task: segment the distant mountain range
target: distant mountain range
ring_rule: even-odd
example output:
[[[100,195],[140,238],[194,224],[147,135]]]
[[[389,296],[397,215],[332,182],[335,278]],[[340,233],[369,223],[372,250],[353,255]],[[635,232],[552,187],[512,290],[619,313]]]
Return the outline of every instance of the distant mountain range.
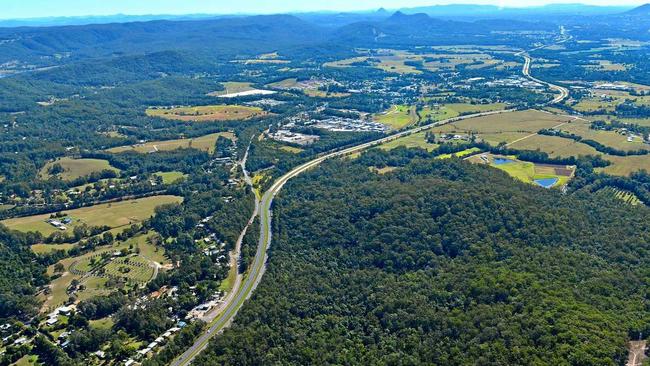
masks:
[[[229,16],[192,15],[152,20],[158,16],[122,16],[61,19],[70,22],[97,21],[102,23],[85,25],[0,27],[0,65],[8,63],[27,68],[48,67],[96,58],[146,54],[167,51],[200,53],[225,59],[276,51],[292,52],[294,57],[306,57],[323,49],[382,48],[401,46],[460,44],[505,44],[525,48],[530,40],[525,37],[512,36],[517,30],[555,32],[561,24],[586,37],[596,37],[605,31],[610,36],[650,41],[647,25],[650,21],[650,4],[631,9],[627,7],[598,7],[575,4],[527,8],[507,8],[479,5],[449,5],[406,9],[394,12],[384,9],[355,13],[311,13],[288,15]],[[54,22],[58,18],[50,18],[39,22]]]
[[[627,6],[597,6],[581,4],[551,4],[543,6],[533,7],[506,7],[502,8],[497,6],[489,5],[454,4],[452,5],[440,5],[399,9],[406,14],[425,13],[432,16],[441,17],[465,17],[469,18],[484,17],[503,17],[543,15],[546,16],[555,14],[558,15],[594,15],[615,14],[630,10],[633,7]]]
[[[531,7],[501,7],[490,5],[463,4],[439,5],[397,9],[388,9],[381,8],[376,11],[344,12],[318,12],[294,13],[292,14],[324,26],[334,27],[365,20],[377,20],[381,18],[386,18],[396,11],[408,14],[424,13],[434,17],[472,18],[495,18],[524,17],[544,15],[600,15],[622,13],[628,11],[633,14],[650,14],[650,5],[633,8],[629,6],[595,6],[576,3],[577,4],[550,4],[545,6]],[[81,25],[151,21],[158,20],[189,20],[212,19],[237,16],[247,16],[251,14],[197,14],[175,15],[167,14],[133,15],[115,14],[117,15],[99,16],[49,17],[41,18],[17,19],[0,20],[0,27],[47,26]]]

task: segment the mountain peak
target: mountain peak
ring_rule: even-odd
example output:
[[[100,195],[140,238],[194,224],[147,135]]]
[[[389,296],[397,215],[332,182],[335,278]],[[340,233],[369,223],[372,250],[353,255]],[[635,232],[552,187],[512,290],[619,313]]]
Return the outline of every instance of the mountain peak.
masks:
[[[650,15],[650,3],[647,3],[632,9],[627,12],[626,13],[626,14],[637,15]]]
[[[427,14],[423,13],[410,14],[406,14],[400,11],[397,11],[389,18],[386,20],[393,22],[402,22],[406,21],[411,22],[419,22],[426,21],[430,20],[430,18]]]

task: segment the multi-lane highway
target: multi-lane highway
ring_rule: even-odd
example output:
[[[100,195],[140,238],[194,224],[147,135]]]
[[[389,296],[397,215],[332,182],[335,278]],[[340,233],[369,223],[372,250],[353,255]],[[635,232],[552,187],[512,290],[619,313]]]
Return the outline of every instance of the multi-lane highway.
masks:
[[[525,59],[524,65],[522,71],[523,75],[529,79],[536,82],[546,86],[550,89],[558,92],[558,95],[548,104],[556,104],[561,102],[569,96],[569,91],[567,88],[547,82],[541,80],[534,77],[530,74],[530,68],[532,61],[531,57],[525,52],[518,54]]]

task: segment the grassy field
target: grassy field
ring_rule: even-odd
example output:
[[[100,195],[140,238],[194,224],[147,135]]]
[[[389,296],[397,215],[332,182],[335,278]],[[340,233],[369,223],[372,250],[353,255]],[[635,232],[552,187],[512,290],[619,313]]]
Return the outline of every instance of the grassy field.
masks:
[[[623,123],[627,123],[634,124],[642,126],[650,127],[650,118],[620,118],[610,115],[594,115],[586,117],[593,121],[599,120],[606,121],[610,121],[615,120]]]
[[[609,60],[595,60],[596,63],[592,65],[586,65],[585,67],[590,69],[594,69],[602,71],[625,71],[627,70],[627,66],[623,64],[613,62]]]
[[[56,177],[66,181],[71,181],[80,177],[86,176],[94,172],[100,172],[103,170],[111,170],[119,173],[119,169],[112,167],[107,160],[97,159],[73,159],[68,157],[64,157],[48,163],[42,168],[39,174],[42,179],[47,179],[52,176],[48,173],[53,165],[60,164],[64,171],[62,173],[56,174]]]
[[[595,130],[590,128],[590,122],[582,121],[576,121],[562,126],[560,130],[567,132],[583,137],[585,139],[590,139],[598,142],[606,146],[625,151],[645,149],[643,150],[649,150],[648,145],[644,144],[642,138],[636,138],[632,141],[628,143],[627,136],[613,131]]]
[[[173,172],[157,172],[152,175],[156,176],[161,177],[163,182],[163,184],[171,184],[183,179],[187,178],[188,175],[181,172],[175,171],[171,171]]]
[[[289,89],[297,87],[299,81],[295,78],[288,78],[277,82],[271,83],[267,85],[268,87],[280,89]]]
[[[73,227],[84,223],[90,226],[101,226],[105,225],[114,228],[139,222],[150,217],[153,214],[155,207],[168,203],[181,202],[183,198],[176,196],[164,195],[144,198],[103,204],[64,211],[73,221],[68,227],[68,231],[71,231]],[[59,230],[46,222],[50,218],[50,214],[44,214],[4,220],[1,223],[11,229],[23,232],[36,231],[41,233],[46,236]]]
[[[391,51],[386,54],[372,57],[363,56],[351,58],[333,62],[329,62],[324,64],[325,67],[345,68],[353,66],[356,63],[368,63],[372,65],[372,67],[388,72],[400,74],[421,74],[422,72],[414,67],[405,63],[408,61],[420,61],[424,60],[421,56],[402,51]],[[369,59],[373,59],[373,63],[369,63]]]
[[[19,359],[13,364],[11,365],[16,366],[29,366],[38,365],[38,356],[34,355],[25,355]]]
[[[456,153],[450,154],[443,154],[436,157],[436,159],[449,159],[453,157],[461,158],[472,154],[481,151],[480,149],[476,148],[471,148]]]
[[[292,146],[284,145],[280,146],[277,148],[280,150],[294,154],[296,154],[300,153],[305,150],[300,148]]]
[[[511,142],[521,137],[514,138],[517,136],[523,136],[534,133],[542,129],[554,127],[562,123],[568,122],[571,118],[558,116],[548,113],[532,110],[523,111],[486,116],[468,119],[448,124],[432,129],[433,132],[440,133],[448,133],[467,134],[472,133],[480,137],[485,134],[494,139],[503,134],[503,138],[499,141]]]
[[[374,116],[374,120],[396,130],[402,129],[418,122],[418,117],[415,106],[399,105],[391,107],[388,111]]]
[[[66,251],[75,247],[75,244],[67,243],[63,243],[65,244],[35,244],[31,246],[31,249],[34,253],[39,254],[47,254],[52,252],[56,250],[62,250]]]
[[[153,235],[140,235],[135,237],[131,238],[125,242],[129,245],[132,245],[139,250],[139,254],[143,257],[156,262],[162,265],[168,264],[170,263],[169,259],[165,256],[165,248],[151,244],[149,238]]]
[[[515,149],[524,150],[539,150],[547,153],[552,157],[564,157],[586,155],[600,155],[600,153],[592,147],[582,143],[570,139],[554,136],[536,135],[514,143],[508,147]]]
[[[316,98],[339,98],[346,97],[351,95],[350,93],[340,92],[332,92],[324,91],[317,89],[304,89],[303,92],[308,96]]]
[[[418,54],[406,51],[392,50],[375,50],[372,55],[365,55],[332,62],[325,63],[324,67],[344,68],[351,67],[361,63],[387,72],[401,74],[421,74],[422,71],[410,64],[406,64],[411,62],[421,63],[422,67],[432,72],[456,70],[456,66],[473,64],[467,67],[471,69],[479,69],[489,67],[502,65],[503,61],[495,59],[490,55],[479,50],[467,48],[468,49],[456,49],[449,53],[428,53]]]
[[[235,105],[209,105],[207,106],[181,107],[173,108],[148,108],[145,113],[151,117],[155,117],[172,120],[176,120],[192,122],[217,121],[221,121],[244,120],[256,117],[262,117],[269,114],[259,107],[254,107]]]
[[[11,209],[15,207],[15,205],[7,204],[0,204],[0,211],[8,210]]]
[[[490,166],[504,171],[514,178],[526,183],[535,184],[535,180],[544,179],[558,179],[551,187],[557,187],[564,186],[573,176],[575,172],[575,167],[543,164],[537,164],[519,160],[512,156],[504,156],[489,154],[480,154],[470,157],[468,161],[479,164],[487,164]],[[497,163],[497,159],[505,159],[506,163]]]
[[[612,163],[610,166],[604,168],[596,169],[612,175],[628,176],[634,172],[643,169],[650,172],[650,155],[646,155],[624,156],[626,157],[606,155],[604,158]]]
[[[267,86],[274,89],[291,90],[299,90],[308,96],[318,98],[337,98],[349,96],[351,93],[339,92],[330,92],[318,89],[322,86],[326,85],[327,83],[323,81],[313,80],[299,82],[297,78],[289,78],[280,81],[268,84]]]
[[[204,151],[210,153],[214,152],[216,141],[219,136],[222,136],[234,140],[235,138],[231,132],[222,132],[193,138],[159,141],[152,141],[141,144],[126,146],[122,146],[109,149],[107,151],[111,153],[119,153],[129,151],[134,151],[140,153],[151,153],[159,151],[168,151],[183,148],[192,148]]]
[[[381,145],[379,148],[386,150],[391,150],[398,147],[403,146],[409,148],[413,147],[417,147],[425,149],[429,151],[436,149],[439,145],[427,142],[425,138],[427,133],[423,132],[420,132],[414,134],[397,139]]]
[[[142,283],[149,281],[153,277],[154,269],[149,265],[149,261],[139,256],[132,256],[130,257],[113,259],[103,267],[107,276],[117,278],[121,277],[135,282]]]
[[[650,96],[645,96],[631,95],[630,92],[621,90],[594,89],[590,89],[590,94],[580,99],[577,104],[573,105],[572,108],[580,112],[592,112],[600,110],[604,110],[608,112],[613,112],[617,106],[627,101],[631,101],[640,106],[646,106],[650,105]],[[647,86],[627,83],[628,86],[640,91],[647,91]],[[623,85],[625,83],[615,83]]]
[[[376,173],[381,175],[389,173],[398,169],[397,167],[387,166],[382,168],[373,167],[369,167],[369,170]]]
[[[94,320],[90,320],[89,323],[90,326],[95,329],[101,329],[110,330],[114,324],[114,320],[110,317],[106,317],[100,319]]]
[[[220,96],[228,94],[238,93],[253,90],[254,88],[252,87],[250,82],[225,82],[221,83],[225,90],[216,91],[208,94],[208,95],[213,96]]]
[[[434,107],[426,106],[419,112],[425,122],[430,121],[438,121],[455,117],[464,114],[477,113],[505,109],[506,104],[502,103],[480,104],[462,103],[449,103]]]

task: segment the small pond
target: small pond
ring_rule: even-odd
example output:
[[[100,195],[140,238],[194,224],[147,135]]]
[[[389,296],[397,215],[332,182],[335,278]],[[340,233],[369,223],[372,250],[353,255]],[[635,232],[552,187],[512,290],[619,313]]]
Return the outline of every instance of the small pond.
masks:
[[[514,161],[509,159],[503,158],[494,158],[493,163],[496,165],[500,165],[510,163]]]
[[[550,188],[554,186],[559,180],[559,179],[555,177],[553,178],[538,179],[534,180],[535,183],[545,188]]]

